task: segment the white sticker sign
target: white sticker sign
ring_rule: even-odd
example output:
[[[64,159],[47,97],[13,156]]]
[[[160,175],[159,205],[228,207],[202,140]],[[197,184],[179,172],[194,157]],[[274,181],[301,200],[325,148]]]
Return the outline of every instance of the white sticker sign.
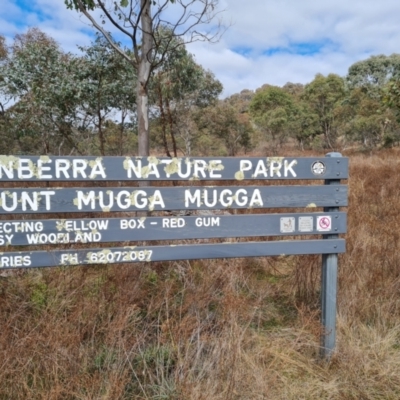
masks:
[[[283,233],[291,233],[295,231],[295,218],[293,217],[284,217],[280,218],[280,232]]]
[[[299,226],[298,228],[300,232],[312,232],[313,230],[313,217],[311,216],[302,216],[304,217],[299,217]]]
[[[331,216],[321,216],[317,217],[317,231],[324,232],[331,231],[332,227],[332,223]]]

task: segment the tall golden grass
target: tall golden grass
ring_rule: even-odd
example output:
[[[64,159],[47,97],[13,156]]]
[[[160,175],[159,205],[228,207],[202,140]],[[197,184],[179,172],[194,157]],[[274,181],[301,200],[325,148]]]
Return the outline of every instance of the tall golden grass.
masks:
[[[350,192],[348,214],[347,252],[340,257],[339,276],[337,350],[330,362],[319,360],[319,316],[320,256],[180,262],[88,267],[75,267],[21,271],[0,277],[0,399],[96,400],[139,399],[203,400],[208,399],[355,399],[400,399],[400,152],[392,150],[370,155],[350,155],[351,168],[349,182]]]

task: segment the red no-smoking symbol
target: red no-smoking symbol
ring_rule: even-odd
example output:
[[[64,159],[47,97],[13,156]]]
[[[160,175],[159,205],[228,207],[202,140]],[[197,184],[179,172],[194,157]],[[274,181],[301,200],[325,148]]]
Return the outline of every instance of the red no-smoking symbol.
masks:
[[[329,218],[327,217],[323,217],[319,220],[319,224],[322,229],[328,229],[330,226],[331,222]]]

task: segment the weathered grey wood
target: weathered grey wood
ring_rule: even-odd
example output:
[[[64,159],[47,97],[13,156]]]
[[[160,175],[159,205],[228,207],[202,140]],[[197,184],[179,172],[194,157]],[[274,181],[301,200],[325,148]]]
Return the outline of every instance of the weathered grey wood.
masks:
[[[81,157],[37,156],[10,156],[2,155],[0,159],[0,181],[128,181],[142,180],[146,181],[157,180],[249,180],[259,179],[261,180],[294,179],[346,179],[348,175],[348,159],[342,157],[339,161],[324,157],[298,158],[275,157],[255,158],[251,157],[239,158],[215,157],[193,158],[137,157]],[[319,161],[323,163],[323,168],[315,167],[313,173],[313,165]]]
[[[331,254],[327,253],[322,255],[321,286],[321,322],[323,329],[321,336],[321,356],[326,359],[330,359],[334,351],[336,344],[336,315],[337,293],[338,265],[338,256],[337,252],[332,252]],[[335,187],[341,184],[339,179],[333,179],[331,180],[326,180],[325,183],[328,187]],[[339,237],[336,233],[323,235],[323,241],[330,240],[334,240]],[[330,153],[326,155],[334,160],[342,157],[340,153]],[[326,207],[323,211],[330,212],[335,212],[339,211],[339,207]]]
[[[74,243],[135,242],[133,241],[168,240],[241,237],[309,235],[322,234],[316,223],[323,217],[331,221],[330,231],[337,233],[346,233],[346,212],[336,213],[295,213],[273,214],[235,215],[220,215],[174,216],[138,218],[133,217],[119,218],[63,219],[28,220],[6,220],[0,221],[0,246],[36,245]]]
[[[52,267],[73,265],[104,264],[159,261],[188,260],[197,259],[230,258],[295,255],[310,254],[341,253],[345,251],[345,241],[341,239],[332,239],[330,240],[312,240],[253,242],[237,242],[214,244],[174,245],[164,246],[126,247],[45,251],[19,252],[12,252],[0,254],[0,269],[17,268]]]
[[[109,188],[43,188],[9,189],[0,191],[0,214],[80,212],[141,211],[165,210],[226,209],[239,209],[297,207],[308,207],[347,206],[347,185],[338,185],[334,187],[321,185],[309,185],[307,186],[237,186],[223,187],[219,186],[211,187],[169,187],[123,188],[119,187]]]

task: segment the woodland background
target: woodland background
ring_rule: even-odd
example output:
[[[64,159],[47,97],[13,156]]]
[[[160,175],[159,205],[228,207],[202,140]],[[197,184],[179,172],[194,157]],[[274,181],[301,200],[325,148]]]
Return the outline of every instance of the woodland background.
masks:
[[[223,86],[211,73],[198,64],[182,43],[167,53],[162,63],[154,69],[149,83],[150,137],[152,152],[169,156],[212,155],[234,155],[262,148],[265,154],[275,154],[285,147],[320,150],[369,149],[398,146],[400,139],[400,54],[378,55],[353,64],[344,78],[332,73],[326,76],[317,74],[312,82],[305,85],[288,82],[282,88],[266,84],[254,91],[246,89],[225,99],[219,98]],[[11,46],[6,46],[5,39],[0,37],[0,136],[3,154],[106,155],[137,155],[137,115],[135,93],[136,80],[135,71],[128,62],[112,49],[108,42],[100,35],[87,47],[81,47],[79,54],[64,53],[54,40],[35,27],[25,33],[17,36]]]
[[[317,75],[308,85],[289,83],[280,88],[266,84],[255,91],[245,90],[226,99],[219,99],[222,87],[210,71],[205,71],[181,45],[154,71],[150,82],[151,154],[175,156],[253,155],[310,156],[337,150],[350,158],[347,252],[340,256],[337,351],[329,363],[319,359],[319,318],[320,256],[309,256],[180,262],[43,269],[28,271],[0,271],[0,399],[329,399],[399,399],[400,393],[400,268],[398,227],[400,223],[400,138],[399,109],[400,55],[378,55],[352,65],[346,77]],[[1,38],[0,97],[0,153],[5,154],[105,155],[136,155],[137,143],[134,73],[100,36],[78,55],[64,53],[53,39],[36,28],[17,36],[9,48]]]

